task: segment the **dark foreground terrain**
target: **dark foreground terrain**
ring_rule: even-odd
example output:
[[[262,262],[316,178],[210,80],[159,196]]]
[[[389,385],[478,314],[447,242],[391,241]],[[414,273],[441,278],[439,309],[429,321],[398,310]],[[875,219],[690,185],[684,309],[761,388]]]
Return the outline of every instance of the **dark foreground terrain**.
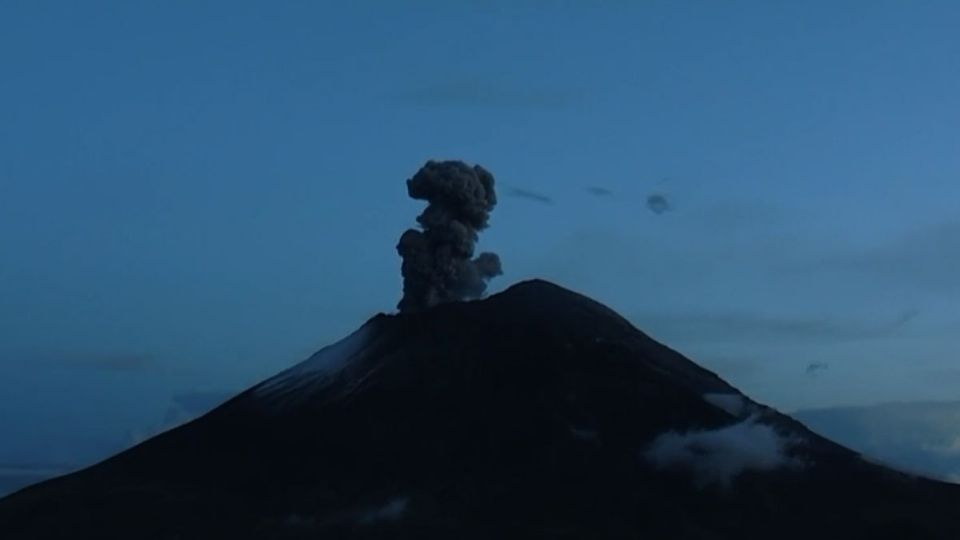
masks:
[[[86,470],[36,485],[0,500],[0,539],[426,538],[461,539],[500,538],[801,539],[960,539],[960,487],[905,475],[864,461],[857,454],[818,436],[787,416],[752,402],[722,380],[645,335],[604,306],[546,282],[532,280],[482,301],[443,305],[422,313],[373,317],[357,333],[294,368],[243,393],[195,421],[161,435]]]

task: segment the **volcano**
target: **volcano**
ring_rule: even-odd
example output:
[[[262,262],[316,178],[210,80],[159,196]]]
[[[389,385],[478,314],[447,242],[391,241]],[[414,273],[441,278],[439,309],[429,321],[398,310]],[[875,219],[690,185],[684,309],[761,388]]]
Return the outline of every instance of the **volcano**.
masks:
[[[420,312],[374,316],[356,332],[292,368],[245,391],[201,417],[84,470],[32,486],[0,500],[0,539],[432,538],[484,539],[493,538],[808,539],[812,535],[828,538],[960,539],[960,487],[885,469],[816,434],[789,417],[749,399],[719,377],[654,340],[602,304],[547,282],[529,280],[483,300],[443,304]]]

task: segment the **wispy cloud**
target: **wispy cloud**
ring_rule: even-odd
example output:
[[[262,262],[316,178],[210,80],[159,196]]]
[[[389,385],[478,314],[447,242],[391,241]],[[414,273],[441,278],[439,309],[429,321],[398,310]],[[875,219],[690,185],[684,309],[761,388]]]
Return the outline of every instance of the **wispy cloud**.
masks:
[[[408,104],[423,106],[452,107],[482,107],[524,109],[554,109],[567,107],[579,99],[579,94],[550,87],[538,87],[510,81],[499,81],[488,78],[454,77],[434,80],[400,93],[395,97]]]
[[[761,231],[775,225],[781,225],[784,220],[789,217],[785,210],[767,202],[722,200],[691,209],[685,214],[687,218],[714,231],[719,229],[725,231],[747,229]]]
[[[884,244],[864,249],[845,252],[825,259],[825,264],[832,268],[893,280],[936,292],[960,292],[960,221],[950,221],[913,230]]]
[[[669,341],[688,342],[708,342],[765,341],[786,339],[837,342],[884,338],[894,335],[904,327],[919,313],[915,310],[907,310],[888,322],[872,322],[832,318],[810,318],[788,317],[746,312],[699,312],[669,314],[659,313],[652,314],[646,313],[636,315],[632,318],[638,325]]]
[[[508,196],[525,199],[544,204],[552,205],[554,200],[550,197],[541,193],[521,188],[510,188],[507,192]]]
[[[69,352],[67,353],[49,353],[40,355],[40,362],[54,365],[58,367],[93,371],[133,373],[159,371],[161,367],[155,356],[149,353],[121,352],[111,353],[95,353]]]
[[[743,395],[732,393],[709,393],[703,395],[703,399],[710,404],[723,410],[734,417],[741,418],[746,416],[753,411],[754,407]]]
[[[613,196],[613,192],[606,188],[598,186],[591,186],[585,188],[587,192],[595,196],[602,197],[609,197]]]

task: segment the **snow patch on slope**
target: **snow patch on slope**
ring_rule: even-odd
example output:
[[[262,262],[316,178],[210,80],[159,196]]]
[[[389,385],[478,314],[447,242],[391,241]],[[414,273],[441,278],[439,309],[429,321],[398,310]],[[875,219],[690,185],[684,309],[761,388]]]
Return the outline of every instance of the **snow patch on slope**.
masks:
[[[255,395],[262,397],[270,397],[315,383],[332,377],[344,369],[349,363],[357,358],[364,352],[372,337],[370,328],[366,325],[347,337],[336,343],[322,349],[306,360],[263,382],[254,389]]]
[[[695,430],[683,433],[674,431],[664,433],[657,437],[642,456],[658,468],[683,468],[692,470],[701,485],[714,484],[726,486],[744,471],[770,471],[783,467],[800,466],[799,462],[788,455],[788,450],[799,442],[797,438],[781,436],[771,426],[760,423],[755,416],[740,422],[712,430]]]

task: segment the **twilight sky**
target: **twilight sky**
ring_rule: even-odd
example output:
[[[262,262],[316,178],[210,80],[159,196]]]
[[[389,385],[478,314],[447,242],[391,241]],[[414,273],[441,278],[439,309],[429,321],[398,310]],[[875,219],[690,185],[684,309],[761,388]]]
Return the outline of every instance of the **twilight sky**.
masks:
[[[960,6],[953,2],[437,2],[200,2],[4,2],[0,8],[0,461],[85,461],[162,427],[170,410],[198,395],[243,389],[348,333],[377,311],[393,311],[401,287],[396,241],[423,206],[406,198],[404,181],[429,158],[458,158],[481,164],[496,175],[501,200],[479,247],[499,252],[506,271],[492,289],[540,276],[595,297],[753,396],[782,410],[903,400],[960,399],[960,37]],[[672,208],[658,215],[645,205],[650,194],[664,194]]]

